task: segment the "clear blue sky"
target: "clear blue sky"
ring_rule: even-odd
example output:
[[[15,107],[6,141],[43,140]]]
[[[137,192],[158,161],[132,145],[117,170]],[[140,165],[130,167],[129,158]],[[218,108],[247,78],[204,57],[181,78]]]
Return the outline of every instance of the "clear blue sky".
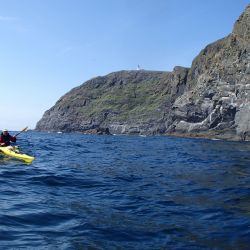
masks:
[[[207,1],[199,0],[0,0],[0,53],[1,57],[0,68],[1,103],[0,108],[0,129],[7,127],[11,130],[19,130],[27,125],[32,129],[46,110],[53,106],[58,99],[72,88],[78,86],[90,78],[120,70],[136,69],[138,63],[143,69],[171,71],[175,65],[190,66],[193,59],[206,45],[227,35],[232,31],[233,24],[248,4],[250,0],[211,0]]]

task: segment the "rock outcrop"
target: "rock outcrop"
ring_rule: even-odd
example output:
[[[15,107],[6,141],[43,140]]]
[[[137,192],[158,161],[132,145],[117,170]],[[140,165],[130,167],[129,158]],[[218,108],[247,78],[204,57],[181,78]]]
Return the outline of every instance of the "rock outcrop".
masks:
[[[42,119],[37,123],[36,130],[63,131],[67,132],[76,131],[85,133],[140,134],[172,134],[186,136],[196,136],[213,137],[229,139],[245,140],[250,138],[250,4],[234,25],[233,31],[230,35],[207,46],[194,60],[190,69],[176,66],[172,72],[148,71],[143,70],[115,72],[103,77],[98,77],[90,80],[78,87],[73,89],[61,98],[50,110],[46,111]]]
[[[250,30],[250,6],[248,6],[245,11],[236,22],[233,31],[229,36],[209,45],[195,58],[189,71],[187,82],[187,90],[181,97],[177,98],[173,106],[172,113],[174,122],[168,129],[169,132],[189,133],[200,133],[209,135],[217,135],[222,137],[237,138],[245,138],[249,136],[250,124]]]
[[[37,124],[36,130],[63,131],[67,132],[74,131],[80,131],[86,133],[91,133],[96,130],[119,134],[123,133],[130,134],[149,134],[164,133],[166,129],[165,126],[165,116],[168,111],[166,108],[170,109],[176,98],[184,93],[188,69],[177,66],[173,72],[161,72],[138,70],[140,71],[123,71],[112,73],[103,77],[98,77],[88,81],[80,86],[73,89],[61,98],[50,110],[46,111],[43,117]]]

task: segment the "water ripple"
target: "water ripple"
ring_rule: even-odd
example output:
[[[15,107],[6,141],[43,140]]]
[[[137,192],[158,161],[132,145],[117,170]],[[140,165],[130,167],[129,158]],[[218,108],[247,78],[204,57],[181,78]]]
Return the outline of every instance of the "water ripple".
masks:
[[[175,249],[212,249],[221,250],[234,249],[245,250],[249,249],[250,229],[250,156],[250,143],[244,143],[161,137],[111,136],[90,136],[78,134],[54,134],[32,132],[20,135],[19,143],[24,151],[36,157],[34,163],[28,166],[20,162],[0,157],[0,193],[1,197],[0,228],[0,240],[2,249]]]

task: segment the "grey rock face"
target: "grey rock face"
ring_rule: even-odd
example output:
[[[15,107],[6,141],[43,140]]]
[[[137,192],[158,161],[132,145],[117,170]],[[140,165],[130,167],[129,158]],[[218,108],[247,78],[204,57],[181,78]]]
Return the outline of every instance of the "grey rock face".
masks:
[[[222,134],[226,130],[231,132],[231,137],[238,139],[242,138],[242,134],[249,135],[248,120],[249,114],[250,82],[250,45],[249,41],[250,27],[250,7],[249,5],[235,24],[233,32],[227,37],[207,46],[198,56],[193,62],[192,66],[189,72],[187,85],[189,89],[183,95],[177,98],[173,106],[173,126],[169,128],[171,132],[189,133],[206,131],[215,132]]]
[[[92,79],[64,95],[50,110],[46,111],[43,117],[37,124],[36,130],[65,131],[78,131],[86,133],[96,131],[108,132],[118,134],[170,134],[212,137],[241,140],[250,139],[250,14],[250,4],[236,22],[230,35],[211,44],[204,48],[194,60],[190,69],[175,66],[173,72],[147,71],[143,70],[135,71],[123,71],[112,73],[106,76]]]

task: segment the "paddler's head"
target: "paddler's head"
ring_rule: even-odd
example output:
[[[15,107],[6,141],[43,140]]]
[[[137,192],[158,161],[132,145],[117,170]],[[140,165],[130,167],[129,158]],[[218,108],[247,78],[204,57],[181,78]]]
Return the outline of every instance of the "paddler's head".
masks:
[[[7,129],[3,129],[3,134],[6,135],[8,134],[8,130]]]

